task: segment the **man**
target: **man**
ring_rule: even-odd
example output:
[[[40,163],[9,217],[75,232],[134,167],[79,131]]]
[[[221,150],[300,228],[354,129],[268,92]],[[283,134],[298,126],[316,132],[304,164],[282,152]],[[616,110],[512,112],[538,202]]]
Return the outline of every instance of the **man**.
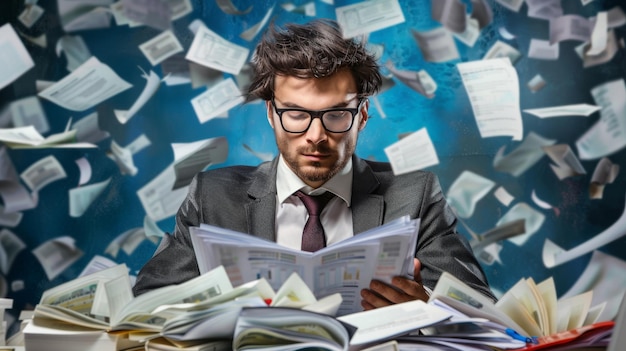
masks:
[[[388,163],[365,161],[354,155],[358,134],[365,127],[368,120],[369,97],[377,92],[381,82],[378,64],[361,43],[344,39],[336,23],[326,20],[317,20],[304,25],[291,24],[282,29],[271,28],[257,46],[253,62],[255,76],[248,90],[249,97],[264,99],[268,121],[273,129],[280,156],[257,167],[244,166],[226,167],[199,173],[190,184],[188,196],[177,213],[174,234],[165,236],[155,254],[139,273],[134,290],[136,295],[161,286],[183,282],[199,274],[189,234],[189,227],[206,223],[267,238],[285,246],[302,249],[302,233],[309,214],[298,190],[310,195],[329,193],[334,195],[320,215],[327,246],[405,215],[421,220],[416,252],[414,280],[400,277],[394,278],[391,286],[375,280],[362,293],[364,310],[416,299],[428,300],[427,289],[432,289],[443,271],[448,271],[488,297],[495,299],[489,288],[484,274],[465,239],[456,232],[456,219],[444,198],[436,176],[429,172],[421,171],[395,176]]]

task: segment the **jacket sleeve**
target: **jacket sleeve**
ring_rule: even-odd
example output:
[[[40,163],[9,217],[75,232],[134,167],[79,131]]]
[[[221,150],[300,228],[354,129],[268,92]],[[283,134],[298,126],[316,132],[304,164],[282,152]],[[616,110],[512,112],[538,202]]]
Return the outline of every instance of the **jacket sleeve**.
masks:
[[[421,222],[417,248],[415,256],[419,259],[422,265],[421,272],[421,278],[424,285],[430,288],[434,288],[441,274],[446,271],[458,278],[476,290],[495,301],[496,299],[488,285],[487,279],[468,242],[456,229],[457,219],[452,209],[449,205],[444,196],[437,177],[431,173],[424,190],[420,213]]]
[[[189,232],[190,227],[199,225],[201,221],[200,209],[199,182],[196,175],[191,183],[188,194],[177,212],[175,228],[173,235],[166,232],[154,254],[141,269],[137,276],[136,282],[133,288],[133,294],[137,296],[154,289],[173,284],[182,283],[199,275],[199,271]]]

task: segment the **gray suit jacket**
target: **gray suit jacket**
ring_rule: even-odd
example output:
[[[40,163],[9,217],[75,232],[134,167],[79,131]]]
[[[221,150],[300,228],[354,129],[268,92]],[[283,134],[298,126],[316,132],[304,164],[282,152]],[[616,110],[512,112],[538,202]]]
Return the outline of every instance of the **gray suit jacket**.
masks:
[[[367,161],[353,156],[352,216],[355,235],[408,214],[412,218],[422,218],[415,255],[422,263],[421,277],[424,285],[433,288],[442,272],[447,271],[490,298],[496,300],[489,287],[484,274],[465,238],[456,231],[456,218],[443,195],[437,177],[431,172],[421,171],[395,176],[389,163]],[[189,227],[205,223],[255,235],[275,242],[276,181],[277,158],[270,162],[263,163],[258,166],[237,166],[220,168],[199,173],[191,183],[188,195],[182,204],[176,216],[176,225],[173,235],[166,234],[153,256],[139,272],[133,291],[135,295],[163,286],[183,282],[200,274],[190,239]]]

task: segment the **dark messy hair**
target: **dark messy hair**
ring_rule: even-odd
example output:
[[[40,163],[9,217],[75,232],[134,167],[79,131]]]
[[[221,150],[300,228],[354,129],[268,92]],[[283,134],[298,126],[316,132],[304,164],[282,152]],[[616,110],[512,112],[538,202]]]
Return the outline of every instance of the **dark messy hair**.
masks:
[[[259,98],[269,101],[273,96],[275,75],[294,76],[300,78],[318,78],[327,77],[342,69],[346,68],[350,70],[356,82],[359,98],[363,98],[373,95],[379,90],[382,80],[375,57],[366,50],[364,43],[351,39],[344,39],[340,28],[335,21],[326,19],[317,19],[305,24],[288,24],[281,29],[272,24],[257,46],[252,60],[253,76],[252,81],[248,89],[248,100]]]

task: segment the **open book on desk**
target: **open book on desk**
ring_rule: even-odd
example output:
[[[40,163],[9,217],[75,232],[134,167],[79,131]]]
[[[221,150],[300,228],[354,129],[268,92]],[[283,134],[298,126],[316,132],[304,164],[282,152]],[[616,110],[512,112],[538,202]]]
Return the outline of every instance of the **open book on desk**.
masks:
[[[166,286],[133,298],[127,267],[121,264],[65,283],[44,292],[34,312],[34,319],[46,319],[94,329],[99,329],[107,331],[128,330],[159,333],[167,320],[203,304],[207,305],[222,303],[238,296],[233,296],[234,290],[223,267],[217,267],[212,271],[181,284]]]
[[[342,295],[342,303],[336,315],[342,315],[361,311],[360,290],[368,287],[371,280],[376,279],[389,282],[393,276],[412,276],[414,268],[413,260],[420,221],[406,216],[381,226],[359,234],[313,253],[292,249],[258,237],[210,225],[190,228],[191,237],[200,272],[204,273],[220,265],[224,266],[233,285],[238,285],[264,277],[276,291],[294,271],[300,275],[318,299],[338,292]]]
[[[605,305],[591,306],[592,291],[566,298],[558,299],[553,279],[549,278],[537,284],[532,278],[521,279],[501,297],[496,304],[481,294],[445,271],[441,276],[428,301],[438,300],[451,307],[471,317],[485,318],[503,326],[526,337],[535,337],[534,341],[545,342],[547,337],[593,325],[600,325],[596,319]]]

